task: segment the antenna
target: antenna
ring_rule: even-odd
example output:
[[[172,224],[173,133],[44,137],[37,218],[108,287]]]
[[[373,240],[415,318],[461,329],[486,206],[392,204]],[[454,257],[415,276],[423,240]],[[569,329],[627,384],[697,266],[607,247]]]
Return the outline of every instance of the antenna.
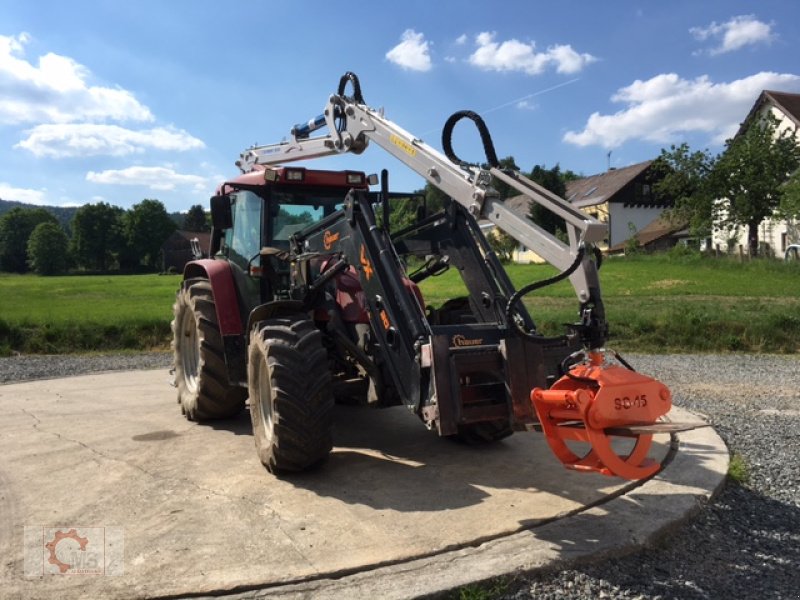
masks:
[[[612,150],[609,150],[607,154],[607,170],[611,170],[611,158]]]

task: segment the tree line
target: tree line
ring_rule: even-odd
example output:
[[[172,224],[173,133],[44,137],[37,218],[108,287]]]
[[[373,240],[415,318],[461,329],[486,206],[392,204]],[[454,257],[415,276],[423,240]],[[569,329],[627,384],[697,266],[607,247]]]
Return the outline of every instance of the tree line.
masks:
[[[162,202],[155,199],[145,199],[127,210],[103,202],[84,205],[76,210],[69,227],[69,235],[52,213],[43,208],[14,208],[0,217],[0,271],[23,273],[30,271],[43,275],[61,274],[71,270],[92,272],[158,270],[160,266],[162,245],[178,225],[167,212]],[[194,205],[184,217],[183,228],[192,231],[208,231],[205,210],[199,205]]]

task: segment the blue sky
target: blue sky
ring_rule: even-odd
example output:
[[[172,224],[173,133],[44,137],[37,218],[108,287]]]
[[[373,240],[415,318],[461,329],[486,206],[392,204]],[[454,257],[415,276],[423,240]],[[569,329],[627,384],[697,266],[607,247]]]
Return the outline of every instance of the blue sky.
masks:
[[[588,175],[653,158],[667,145],[686,141],[695,149],[719,151],[764,88],[800,93],[800,3],[792,1],[531,1],[473,3],[426,0],[396,2],[238,1],[6,1],[0,4],[0,198],[40,204],[75,205],[103,201],[127,208],[145,198],[160,198],[171,212],[206,203],[217,183],[238,173],[233,161],[246,146],[281,141],[293,125],[319,114],[345,70],[358,73],[368,105],[385,108],[387,117],[439,149],[442,124],[455,110],[470,109],[484,114],[500,157],[512,155],[525,171],[540,163]],[[393,189],[418,189],[424,182],[374,145],[363,155],[315,161],[313,167],[375,171],[389,167]],[[469,160],[482,160],[476,134],[464,123],[457,127],[454,143],[457,155]]]

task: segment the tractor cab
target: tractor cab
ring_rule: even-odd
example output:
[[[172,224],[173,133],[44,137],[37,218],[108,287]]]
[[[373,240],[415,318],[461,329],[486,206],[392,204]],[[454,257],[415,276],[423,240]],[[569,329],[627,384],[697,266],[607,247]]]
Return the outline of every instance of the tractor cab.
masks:
[[[293,235],[331,215],[340,209],[350,190],[368,190],[368,181],[364,173],[349,171],[328,171],[286,167],[272,168],[268,167],[242,175],[221,185],[211,201],[213,231],[209,256],[229,261],[239,294],[240,312],[245,316],[256,307],[272,300],[289,298],[291,285],[288,259],[291,239]]]

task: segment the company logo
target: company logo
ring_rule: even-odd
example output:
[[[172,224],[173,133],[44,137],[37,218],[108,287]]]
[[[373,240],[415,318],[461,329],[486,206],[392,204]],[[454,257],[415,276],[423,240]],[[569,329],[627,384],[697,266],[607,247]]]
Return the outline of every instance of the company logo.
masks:
[[[339,241],[340,237],[340,232],[333,233],[329,230],[325,230],[323,238],[323,245],[325,250],[330,250],[333,244]]]
[[[26,577],[40,577],[44,575],[122,575],[124,570],[123,561],[123,529],[118,527],[26,527],[24,529],[24,572]]]
[[[360,264],[362,265],[363,271],[367,280],[370,280],[372,276],[374,271],[370,261],[366,254],[365,244],[362,244],[360,251]]]
[[[451,345],[458,347],[468,347],[481,345],[483,342],[483,338],[475,339],[469,339],[461,334],[457,334],[453,336]]]

